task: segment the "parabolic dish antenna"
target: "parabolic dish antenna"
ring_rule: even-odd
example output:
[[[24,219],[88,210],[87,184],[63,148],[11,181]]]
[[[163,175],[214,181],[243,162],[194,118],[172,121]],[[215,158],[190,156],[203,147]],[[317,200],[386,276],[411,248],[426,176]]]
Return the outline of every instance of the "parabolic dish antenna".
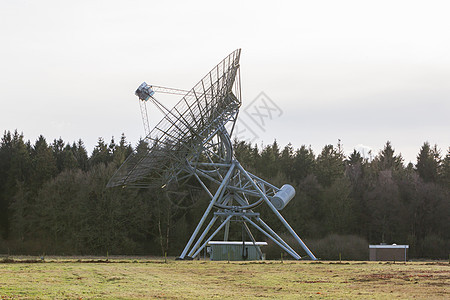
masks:
[[[191,259],[198,256],[204,247],[224,228],[223,240],[228,241],[231,221],[235,221],[240,224],[252,242],[257,244],[250,229],[255,228],[296,259],[302,259],[300,255],[260,218],[260,214],[254,210],[261,204],[267,205],[312,260],[317,259],[278,211],[284,208],[295,195],[294,187],[286,184],[279,188],[246,171],[233,155],[233,146],[230,138],[241,106],[241,92],[239,62],[241,50],[237,49],[225,58],[189,91],[183,91],[184,96],[171,110],[166,109],[153,95],[159,91],[168,92],[165,88],[143,84],[136,90],[136,94],[142,102],[151,101],[166,114],[161,121],[145,137],[146,149],[139,149],[130,155],[108,182],[107,187],[123,186],[150,188],[162,188],[175,184],[181,184],[191,178],[195,178],[210,196],[211,201],[178,259]],[[218,219],[220,224],[215,226]]]

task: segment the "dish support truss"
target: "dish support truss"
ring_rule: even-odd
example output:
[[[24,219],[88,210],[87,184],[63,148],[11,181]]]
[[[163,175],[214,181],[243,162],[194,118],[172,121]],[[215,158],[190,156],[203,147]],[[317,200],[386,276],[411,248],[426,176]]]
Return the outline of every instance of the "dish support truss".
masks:
[[[108,182],[107,187],[122,186],[144,188],[159,188],[163,185],[180,184],[188,179],[189,173],[184,172],[186,159],[202,150],[202,141],[209,138],[217,132],[218,128],[229,122],[235,122],[241,103],[239,66],[240,48],[230,54],[216,66],[203,78],[170,110],[162,109],[166,114],[162,120],[154,127],[144,140],[147,146],[131,154]],[[155,102],[156,106],[160,108],[159,102]]]
[[[202,217],[178,259],[182,260],[196,258],[210,241],[223,229],[224,233],[224,241],[228,240],[231,221],[240,222],[247,235],[256,246],[256,241],[250,229],[252,227],[266,236],[295,259],[301,259],[300,255],[272,229],[264,222],[259,213],[253,210],[265,202],[275,215],[312,260],[317,260],[315,256],[274,206],[270,199],[281,189],[246,171],[236,159],[231,156],[232,146],[229,136],[224,127],[215,135],[226,149],[221,157],[222,162],[201,162],[198,156],[187,162],[191,167],[191,171],[208,194],[211,200]],[[204,181],[205,179],[219,185],[213,194]],[[216,144],[208,141],[203,144],[206,153],[211,146]],[[220,225],[213,231],[211,230],[219,219]],[[204,226],[210,214],[213,218]],[[204,161],[205,155],[202,155]],[[262,257],[262,253],[258,254]]]
[[[265,202],[311,259],[317,259],[282,216],[272,202],[280,189],[245,170],[233,155],[233,149],[230,137],[237,119],[241,102],[241,90],[239,66],[240,48],[225,58],[201,80],[170,110],[160,107],[167,113],[164,117],[145,138],[146,146],[138,149],[129,156],[108,182],[107,187],[130,187],[159,189],[190,182],[191,178],[195,177],[211,198],[210,202],[201,219],[185,247],[179,259],[191,259],[197,256],[214,237],[223,229],[224,233],[224,240],[228,240],[231,222],[238,221],[241,225],[254,244],[255,240],[249,228],[253,228],[259,231],[297,260],[302,257],[260,218],[260,214],[253,210]],[[158,100],[148,97],[159,107]],[[225,129],[225,125],[231,127],[229,132]],[[215,223],[221,223],[215,228]]]

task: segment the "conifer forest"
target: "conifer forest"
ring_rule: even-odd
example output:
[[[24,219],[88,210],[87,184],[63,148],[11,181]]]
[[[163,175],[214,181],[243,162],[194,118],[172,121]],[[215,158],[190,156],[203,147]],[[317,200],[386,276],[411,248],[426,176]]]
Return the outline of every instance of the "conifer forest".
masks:
[[[200,187],[183,187],[174,191],[127,188],[105,188],[109,179],[132,151],[145,146],[143,139],[134,147],[123,134],[120,139],[108,142],[101,138],[90,154],[81,140],[71,143],[58,139],[50,142],[42,135],[33,142],[27,141],[21,132],[4,131],[0,144],[0,254],[93,255],[119,254],[128,255],[179,255],[210,200]],[[326,259],[336,259],[341,252],[349,259],[368,259],[368,244],[392,243],[409,245],[409,258],[447,259],[450,251],[450,148],[446,145],[432,145],[426,142],[417,151],[417,161],[406,165],[400,153],[389,140],[371,159],[362,157],[356,150],[346,156],[342,145],[325,145],[319,154],[305,146],[295,149],[290,145],[282,146],[275,142],[263,147],[241,141],[234,141],[234,154],[247,170],[279,187],[287,182],[296,188],[296,196],[281,213],[317,256]],[[262,206],[261,213],[276,231],[283,232],[283,226]]]

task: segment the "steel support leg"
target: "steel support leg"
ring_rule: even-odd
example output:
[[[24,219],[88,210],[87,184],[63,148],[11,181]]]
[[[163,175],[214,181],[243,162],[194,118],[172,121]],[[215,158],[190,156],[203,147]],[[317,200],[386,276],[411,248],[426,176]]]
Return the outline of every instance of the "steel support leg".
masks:
[[[276,239],[255,223],[252,220],[245,216],[242,217],[248,221],[248,222],[265,235],[278,245],[280,247],[293,257],[298,260],[302,258],[294,251],[293,253],[290,249],[289,249],[286,247]]]
[[[225,224],[229,222],[232,217],[232,215],[229,215],[226,220],[220,225],[202,245],[193,255],[192,257],[196,257],[203,249],[207,244],[208,242],[212,240],[217,233],[223,228]]]
[[[293,252],[297,252],[286,242],[272,229],[260,218],[258,216],[256,219],[263,227],[266,230],[281,243],[287,248],[291,250]]]
[[[292,228],[282,216],[280,213],[273,205],[267,197],[265,193],[263,193],[259,187],[253,180],[247,172],[242,167],[237,161],[236,163],[238,168],[251,183],[256,190],[257,190],[274,213],[276,215],[286,228],[297,241],[300,245],[306,252],[311,259],[313,260],[317,260],[317,259],[314,255],[300,238]]]
[[[253,245],[257,251],[260,258],[262,261],[263,256],[262,252],[260,248],[256,246],[256,241],[248,226],[245,221],[242,221],[245,229],[253,244]]]
[[[205,229],[202,234],[198,239],[197,241],[188,254],[188,256],[193,257],[192,255],[194,252],[198,247],[208,233],[211,228],[214,224],[218,217],[219,216],[214,216],[211,220],[210,222]]]
[[[203,215],[196,228],[194,232],[191,236],[182,253],[179,258],[180,259],[184,259],[187,253],[195,239],[203,224],[208,216],[216,201],[217,201],[223,190],[228,183],[231,176],[236,165],[236,163],[232,163],[223,181],[217,190],[215,194]]]

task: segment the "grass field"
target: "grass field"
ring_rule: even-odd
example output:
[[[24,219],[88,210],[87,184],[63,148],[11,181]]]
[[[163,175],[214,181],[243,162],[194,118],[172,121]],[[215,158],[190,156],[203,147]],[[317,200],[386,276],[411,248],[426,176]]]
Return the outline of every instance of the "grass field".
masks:
[[[118,258],[106,260],[82,258],[46,258],[44,262],[16,257],[13,261],[5,259],[0,264],[0,295],[1,299],[53,298],[79,299],[102,298],[118,299],[145,298],[155,299],[204,298],[231,298],[235,299],[250,298],[280,298],[285,299],[312,298],[405,298],[450,299],[450,266],[448,262],[410,262],[406,263],[368,262],[296,262],[292,261],[238,262],[179,261],[159,259],[127,258]]]

